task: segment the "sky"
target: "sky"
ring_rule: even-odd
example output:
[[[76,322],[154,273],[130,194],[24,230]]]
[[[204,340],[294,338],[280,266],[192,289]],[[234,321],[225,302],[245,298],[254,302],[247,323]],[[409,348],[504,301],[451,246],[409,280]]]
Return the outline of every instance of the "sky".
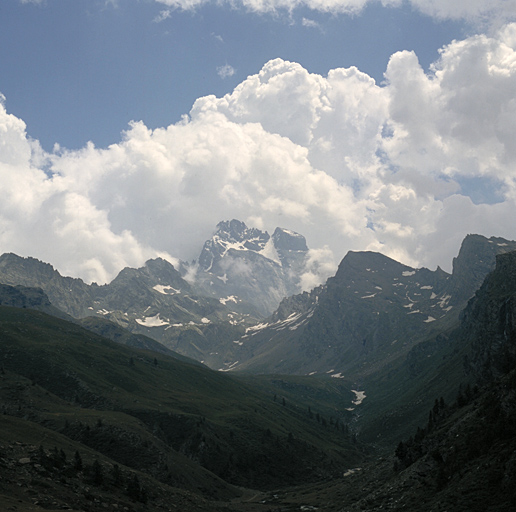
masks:
[[[109,282],[124,266],[139,267],[149,258],[164,257],[173,262],[194,260],[219,221],[236,218],[271,233],[278,226],[304,234],[311,249],[302,283],[306,290],[331,276],[348,250],[376,250],[414,267],[443,268],[448,271],[466,233],[516,238],[516,0],[218,0],[2,0],[0,12],[0,251],[32,256],[52,264],[60,273],[100,283]]]

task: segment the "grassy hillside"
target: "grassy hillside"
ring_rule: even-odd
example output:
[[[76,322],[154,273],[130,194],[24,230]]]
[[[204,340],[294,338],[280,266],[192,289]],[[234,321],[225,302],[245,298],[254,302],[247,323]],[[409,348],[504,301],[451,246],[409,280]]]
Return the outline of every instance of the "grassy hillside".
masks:
[[[73,486],[92,486],[94,469],[73,472],[71,459],[77,450],[89,465],[98,460],[105,477],[116,464],[123,473],[124,486],[111,489],[111,480],[98,486],[119,499],[129,499],[127,485],[135,475],[148,480],[146,500],[154,496],[153,488],[181,489],[202,500],[227,500],[240,494],[235,485],[263,489],[274,488],[331,477],[364,458],[361,450],[344,429],[317,421],[308,414],[304,403],[294,403],[292,394],[287,403],[270,392],[236,376],[209,370],[197,364],[189,364],[161,354],[134,349],[111,342],[74,324],[32,310],[0,307],[0,380],[2,448],[13,470],[23,469],[29,481],[45,462],[50,479],[58,461],[52,450],[64,451]],[[13,497],[14,486],[5,484],[4,495]],[[31,460],[20,466],[18,457]],[[45,457],[55,458],[54,462],[47,462]],[[153,506],[161,499],[157,495]]]
[[[450,404],[439,404],[431,409],[432,427],[419,428],[401,442],[396,449],[372,462],[345,473],[342,478],[326,483],[319,483],[277,493],[275,504],[286,510],[298,510],[302,507],[315,507],[319,510],[340,512],[379,511],[383,510],[430,512],[440,511],[469,512],[508,512],[516,509],[516,489],[514,482],[516,475],[516,371],[513,371],[482,388],[465,388],[457,401]]]
[[[383,368],[378,373],[365,376],[361,382],[367,396],[361,409],[359,436],[362,441],[373,444],[382,450],[391,450],[402,437],[410,435],[418,426],[426,423],[429,409],[433,406],[435,399],[443,398],[448,403],[454,402],[457,395],[460,385],[470,382],[471,378],[464,372],[463,361],[466,348],[458,344],[454,337],[454,328],[450,327],[447,331],[419,343],[402,357]]]

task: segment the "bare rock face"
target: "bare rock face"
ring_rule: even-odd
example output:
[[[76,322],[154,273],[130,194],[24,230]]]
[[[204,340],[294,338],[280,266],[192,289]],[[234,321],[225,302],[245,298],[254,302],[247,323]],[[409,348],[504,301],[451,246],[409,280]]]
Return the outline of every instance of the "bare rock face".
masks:
[[[304,267],[308,250],[305,239],[302,235],[283,228],[276,228],[272,237],[268,233],[255,228],[249,228],[242,222],[234,219],[219,223],[216,231],[212,238],[206,241],[199,258],[199,265],[194,285],[201,293],[217,298],[234,310],[241,313],[247,312],[259,316],[267,316],[275,310],[283,298],[299,292],[299,283]]]
[[[513,369],[516,363],[516,251],[496,256],[496,268],[486,279],[469,303],[462,316],[461,334],[462,342],[471,347],[470,353],[465,359],[465,371],[472,372],[479,381],[489,381]]]
[[[40,289],[20,286],[12,286],[0,284],[0,305],[21,308],[27,308],[44,310],[45,308],[49,308],[51,305],[47,295]]]
[[[516,250],[516,242],[497,237],[492,237],[488,239],[483,236],[471,234],[466,236],[462,243],[458,256],[453,259],[453,264],[452,279],[450,285],[450,293],[455,301],[466,301],[470,299],[480,287],[488,273],[495,269],[497,255],[502,254]]]
[[[161,352],[169,352],[161,344],[184,355],[204,362],[222,338],[229,343],[244,329],[239,323],[243,319],[229,310],[217,299],[196,295],[172,264],[162,259],[149,260],[142,268],[124,268],[111,283],[100,286],[94,283],[90,285],[81,280],[63,276],[50,265],[33,258],[23,258],[13,254],[0,255],[0,283],[5,283],[0,290],[0,304],[35,309],[63,318],[72,317],[80,320],[89,329],[115,340]],[[121,326],[135,336],[125,335],[119,331]]]
[[[49,298],[51,303],[56,307],[76,318],[88,315],[88,307],[92,300],[92,293],[95,294],[96,285],[89,286],[80,279],[63,276],[49,264],[30,257],[24,258],[11,253],[6,253],[0,256],[0,283],[14,286],[19,285],[29,287],[41,288]]]
[[[332,371],[337,375],[367,366],[378,367],[408,351],[424,338],[444,330],[459,320],[459,315],[486,277],[495,267],[495,262],[499,266],[512,257],[509,251],[516,250],[516,242],[498,238],[488,238],[478,235],[467,235],[453,264],[453,273],[449,274],[441,269],[411,268],[378,253],[370,252],[349,252],[341,262],[335,276],[327,280],[326,284],[306,293],[286,298],[267,321],[249,330],[239,342],[235,353],[236,369],[259,372],[274,371],[281,373],[323,373]],[[508,302],[503,313],[497,312],[508,326],[513,324]],[[497,273],[509,276],[509,270]]]

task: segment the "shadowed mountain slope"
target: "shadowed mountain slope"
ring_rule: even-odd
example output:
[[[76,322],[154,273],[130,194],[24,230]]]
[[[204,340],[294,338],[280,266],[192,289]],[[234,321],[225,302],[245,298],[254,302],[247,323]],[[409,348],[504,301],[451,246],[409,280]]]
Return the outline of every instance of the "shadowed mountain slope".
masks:
[[[396,441],[391,437],[382,456],[375,461],[349,470],[340,478],[329,483],[319,483],[279,493],[274,504],[287,510],[315,508],[342,512],[394,510],[426,512],[442,510],[477,512],[513,511],[516,506],[516,351],[516,251],[496,256],[496,267],[470,301],[455,329],[414,347],[402,366],[383,373],[382,382],[363,381],[368,394],[357,418],[360,439],[371,435],[374,429],[387,437],[393,432],[399,436]],[[368,407],[376,398],[376,407],[381,407],[377,394],[381,386],[388,389],[383,397],[387,417],[371,426],[373,407]],[[403,434],[402,422],[408,422],[409,426]]]
[[[313,291],[286,299],[269,319],[249,328],[233,350],[225,365],[230,368],[260,373],[274,372],[303,374],[328,373],[353,379],[378,371],[383,366],[407,354],[416,344],[450,327],[457,321],[459,314],[487,274],[494,268],[496,255],[516,249],[516,243],[498,238],[488,239],[478,235],[468,235],[453,263],[453,273],[449,274],[438,268],[434,271],[411,268],[381,254],[369,252],[349,252],[341,262],[335,276]]]
[[[49,297],[51,304],[74,318],[81,319],[91,316],[110,320],[134,334],[148,336],[178,353],[197,360],[209,362],[214,359],[214,365],[219,365],[217,347],[229,343],[243,333],[248,319],[229,310],[217,299],[196,295],[189,284],[170,263],[162,259],[150,260],[140,269],[124,268],[111,283],[101,286],[94,284],[88,285],[81,280],[61,276],[51,265],[32,258],[22,258],[13,254],[3,254],[0,258],[0,282],[9,285],[41,288]],[[95,325],[94,320],[87,320],[89,327]]]
[[[115,492],[118,500],[127,500],[127,485],[134,474],[146,476],[148,500],[153,500],[162,484],[193,493],[198,499],[225,500],[240,494],[234,485],[265,489],[333,476],[345,467],[362,459],[363,455],[344,430],[322,425],[308,416],[306,409],[278,400],[238,378],[152,352],[137,350],[111,342],[74,324],[32,310],[0,306],[0,369],[3,429],[18,424],[16,436],[2,444],[3,453],[17,453],[14,440],[26,446],[28,468],[37,473],[45,456],[37,454],[39,442],[49,458],[54,444],[65,452],[68,462],[76,449],[92,464],[98,458],[104,476],[117,464],[123,474],[124,488]],[[70,479],[81,488],[93,485],[94,476],[70,469]],[[54,475],[54,465],[44,475]],[[47,432],[39,438],[34,432]]]

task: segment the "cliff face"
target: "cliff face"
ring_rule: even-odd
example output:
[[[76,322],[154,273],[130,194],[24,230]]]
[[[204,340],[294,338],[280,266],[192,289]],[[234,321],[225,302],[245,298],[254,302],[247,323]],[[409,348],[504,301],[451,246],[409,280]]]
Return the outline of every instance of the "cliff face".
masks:
[[[270,315],[278,306],[282,299],[300,291],[300,278],[304,271],[308,250],[305,239],[302,235],[283,228],[277,228],[271,237],[268,232],[253,228],[248,228],[242,221],[234,220],[220,222],[212,238],[206,241],[199,257],[194,287],[202,294],[222,301],[235,311],[261,317]]]
[[[88,285],[80,279],[64,277],[48,263],[44,263],[34,258],[24,258],[11,253],[6,253],[0,256],[0,283],[13,286],[19,285],[27,287],[34,287],[41,288],[49,298],[52,304],[59,309],[76,318],[86,316],[89,312],[85,306],[90,304],[96,291],[99,287],[95,285]]]
[[[448,329],[457,322],[460,313],[488,274],[495,269],[497,254],[507,254],[516,248],[516,242],[494,237],[488,239],[480,235],[469,235],[464,239],[459,253],[453,262],[453,273],[449,274],[439,268],[434,271],[424,268],[412,268],[376,252],[349,252],[341,262],[335,276],[327,280],[326,284],[306,293],[290,297],[282,301],[277,311],[266,321],[247,332],[240,340],[233,354],[236,369],[256,372],[273,371],[284,373],[320,373],[349,374],[359,368],[377,368],[406,353],[421,341]]]
[[[491,380],[511,370],[516,364],[516,251],[496,256],[496,268],[486,279],[463,313],[461,341],[470,345],[470,354],[465,361],[466,370],[473,373],[475,377],[482,381]]]
[[[495,268],[496,260],[497,255],[510,252],[516,250],[516,242],[496,237],[492,237],[488,239],[480,235],[471,234],[466,236],[462,243],[458,256],[453,259],[453,270],[449,290],[454,302],[459,301],[466,301],[470,299],[482,284],[487,274]]]

